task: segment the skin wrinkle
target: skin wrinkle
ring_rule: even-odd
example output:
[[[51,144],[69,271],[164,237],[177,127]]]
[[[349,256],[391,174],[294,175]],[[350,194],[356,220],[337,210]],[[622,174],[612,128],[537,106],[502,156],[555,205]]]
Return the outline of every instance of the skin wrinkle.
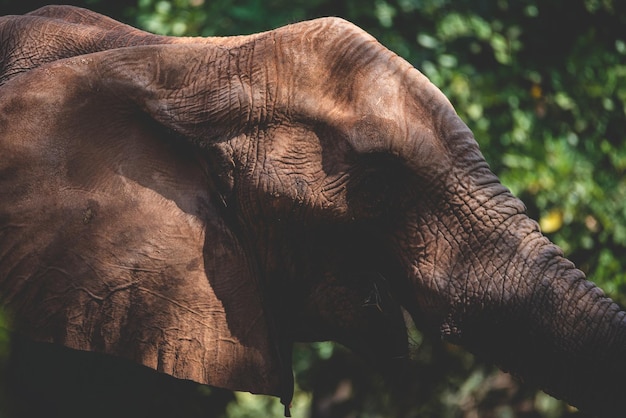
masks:
[[[468,222],[466,223],[459,220],[460,224],[469,226],[469,228],[466,227],[470,236],[476,236],[478,246],[482,242],[493,242],[494,248],[498,248],[504,241],[505,236],[502,232],[502,228],[506,228],[506,224],[513,223],[512,219],[520,214],[519,212],[515,212],[500,220],[499,221],[499,225],[494,224],[491,228],[487,229],[489,234],[483,240],[478,234],[482,229],[474,230],[474,225],[478,225],[481,223],[480,219],[496,219],[495,216],[484,217],[479,215],[479,209],[470,207],[469,204],[468,199],[463,199],[463,207],[468,209],[464,211],[460,211]],[[501,194],[497,194],[482,202],[477,202],[481,210],[490,211],[489,205],[498,205],[492,201],[496,200]],[[467,195],[473,195],[473,193],[467,192]],[[507,193],[505,189],[502,193]],[[475,217],[475,219],[470,219],[470,217]]]
[[[452,275],[458,274],[458,267],[461,263],[466,261],[467,255],[463,253],[464,248],[471,249],[466,243],[465,231],[463,230],[459,211],[450,210],[454,220],[452,223],[454,226],[454,231],[452,225],[445,219],[441,220],[443,224],[444,232],[439,234],[448,243],[448,247],[456,250],[453,264],[448,267]],[[461,298],[465,298],[469,295],[463,295],[453,296],[453,298],[458,297],[458,302],[461,302]],[[456,277],[452,277],[450,283],[454,283],[458,280]],[[464,285],[460,284],[457,286],[461,287]],[[469,282],[465,281],[466,285]]]
[[[262,81],[255,83],[263,87],[259,91],[259,125],[266,129],[272,122],[273,110],[270,106],[272,93],[271,91],[270,72],[269,68],[272,64],[266,60],[259,60],[255,59],[256,51],[259,43],[267,44],[267,39],[259,40],[252,43],[252,50],[246,63],[247,70],[251,75],[250,84],[258,78]],[[254,71],[253,69],[255,61],[260,61],[264,64]],[[265,44],[260,47],[263,48]]]
[[[267,129],[269,125],[274,123],[273,116],[274,109],[269,107],[271,100],[272,93],[271,88],[271,72],[272,63],[266,60],[254,59],[257,54],[257,49],[260,43],[262,49],[266,49],[267,38],[263,38],[255,41],[251,43],[251,49],[249,57],[248,65],[250,69],[250,81],[251,85],[259,86],[257,105],[256,107],[259,113],[258,118],[258,124],[261,129]],[[254,69],[254,62],[261,61],[261,65]]]
[[[514,224],[514,216],[503,220],[501,224],[493,228],[491,234],[486,238],[485,242],[494,242],[494,248],[500,248],[501,244],[504,245],[506,242],[505,233],[507,230],[507,228]],[[500,266],[502,266],[507,262],[503,260],[503,264]],[[516,265],[515,268],[519,268]],[[508,277],[507,275],[503,277]]]
[[[40,51],[43,46],[43,51],[47,50],[45,45],[39,45],[38,39],[41,34],[46,32],[45,26],[39,33],[28,32],[24,38],[23,43],[27,45],[32,43],[33,47],[25,49],[36,51],[23,59],[29,64],[22,68],[32,68],[36,66],[40,63],[37,58],[41,55],[46,55],[44,54],[39,54],[38,51]]]
[[[263,195],[257,195],[256,190],[267,191],[267,187],[262,187],[262,181],[264,180],[264,176],[258,174],[263,172],[264,166],[266,161],[265,154],[265,150],[261,148],[262,143],[261,139],[265,136],[265,132],[258,129],[253,139],[256,142],[254,147],[250,147],[252,152],[248,157],[248,161],[252,161],[252,165],[250,171],[250,176],[254,182],[253,186],[248,186],[247,195],[248,201],[253,202],[263,208],[261,199]],[[255,210],[251,208],[250,213],[245,214],[252,220],[253,218]],[[260,158],[262,154],[264,158]]]
[[[570,284],[570,288],[564,293],[569,294],[573,294],[582,293],[578,297],[574,296],[575,299],[586,299],[590,293],[593,293],[597,302],[599,298],[595,287],[588,282],[583,284],[587,287],[581,293],[580,291],[581,282],[574,281]],[[570,315],[577,318],[581,318],[581,321],[585,321],[583,317],[579,307],[575,305],[565,306],[565,302],[562,302],[560,311],[565,319]],[[592,305],[591,312],[585,314],[591,317],[599,317],[597,309],[600,309],[602,304],[597,303]],[[588,336],[589,340],[594,341],[590,337],[599,332],[596,328],[592,335]],[[608,305],[603,313],[605,314],[608,309]],[[575,288],[575,292],[571,290]],[[582,344],[582,340],[578,342]]]
[[[380,50],[376,48],[377,44],[373,40],[364,43],[360,34],[353,34],[345,40],[345,47],[339,55],[333,52],[333,62],[335,62],[335,67],[330,70],[331,77],[335,74],[342,74],[345,68],[355,64],[353,62],[358,62],[356,70],[357,74],[352,75],[355,79],[358,78],[358,72],[370,68],[372,63],[380,63]],[[353,90],[351,85],[344,79],[341,84],[345,85],[347,94],[337,94],[338,98],[344,98],[347,103],[355,102],[351,92]],[[394,71],[392,70],[392,76]]]
[[[10,73],[13,75],[27,70],[55,59],[76,55],[78,51],[86,52],[95,49],[99,48],[98,44],[92,41],[101,32],[101,28],[87,28],[62,21],[51,21],[42,17],[32,16],[24,16],[21,21],[15,23],[12,27],[14,32],[26,31],[27,38],[22,38],[22,42],[26,45],[17,53],[24,56],[24,51],[38,51],[30,55],[31,57],[30,64],[22,69],[18,67],[21,71]],[[49,38],[42,51],[39,40],[43,35]],[[67,34],[81,33],[82,30],[83,35],[76,40]],[[104,44],[105,49],[115,42]],[[10,17],[6,17],[5,21],[11,22]],[[120,24],[127,31],[129,27]],[[33,26],[38,28],[38,31],[32,30]],[[151,38],[159,38],[155,36]]]
[[[576,308],[576,304],[567,303],[562,299],[559,300],[553,301],[554,306],[558,316],[556,319],[558,323],[561,318],[564,319],[572,315],[577,319],[578,315],[574,315]],[[581,300],[588,291],[583,293],[579,295],[580,287],[581,283],[577,280],[572,280],[565,284],[561,284],[563,287],[562,293],[567,295],[571,295],[577,300]],[[557,277],[565,277],[562,273]],[[590,311],[589,314],[593,314]]]
[[[240,82],[242,95],[236,95],[239,100],[238,106],[240,110],[242,107],[242,96],[247,95],[248,97],[247,103],[249,103],[246,122],[248,126],[253,126],[252,123],[253,119],[252,114],[254,107],[254,98],[251,89],[245,89],[241,74],[234,76],[229,72],[233,65],[233,52],[230,51],[226,54],[225,77],[218,76],[218,82],[224,79],[228,81],[226,84],[226,96],[228,99],[229,104],[228,109],[231,109],[230,105],[232,104],[233,90],[234,87],[232,82],[233,78]],[[238,53],[234,62],[236,62],[236,73],[239,73],[239,61],[240,53]],[[220,86],[221,91],[224,87]]]
[[[594,326],[593,322],[589,321],[588,327],[592,330],[590,335],[588,339],[593,343],[589,349],[590,350],[596,350],[599,348],[600,332],[601,331],[600,327]],[[599,305],[605,305],[597,309],[602,309],[599,311],[594,313],[593,317],[607,317],[611,308],[611,305],[607,303],[601,304]],[[604,295],[597,294],[596,297],[596,301],[600,302]],[[589,317],[587,316],[583,316],[583,321]]]
[[[529,301],[528,304],[532,306],[543,306],[547,305],[547,299],[550,295],[550,284],[547,277],[556,277],[557,272],[552,270],[556,267],[558,267],[558,259],[552,259],[552,261],[548,263],[544,263],[544,267],[542,270],[542,274],[535,281],[535,285],[530,293]],[[544,291],[538,291],[537,288],[540,285],[544,287]],[[534,304],[533,301],[537,301]],[[539,296],[539,299],[536,298]]]
[[[447,293],[443,292],[444,288],[440,283],[441,281],[435,269],[439,263],[440,255],[445,249],[449,248],[449,244],[448,237],[442,235],[437,233],[438,231],[429,228],[432,235],[435,236],[435,249],[432,264],[434,271],[431,280],[432,280],[432,284],[436,293],[442,295]],[[445,241],[447,245],[440,245],[441,240]],[[433,226],[437,224],[433,222]],[[447,257],[443,257],[444,260]]]
[[[283,51],[282,38],[273,33],[267,41],[268,47],[272,54],[275,72],[275,76],[273,79],[267,74],[268,83],[273,83],[275,91],[273,96],[274,98],[271,116],[273,121],[278,124],[284,121],[292,120],[292,115],[291,113],[292,105],[290,101],[293,95],[288,86],[293,86],[295,81],[296,72],[284,71],[283,64],[288,60],[280,53]],[[282,109],[283,114],[281,116],[277,111],[278,107],[278,103],[284,103],[284,109]],[[290,78],[283,83],[280,81],[287,78]],[[270,68],[267,66],[266,71]]]
[[[273,78],[270,69],[270,61],[264,67],[264,78],[266,81],[266,85],[270,86],[266,97],[267,117],[268,124],[278,124],[281,122],[279,116],[276,111],[278,105],[279,95],[278,91],[283,87],[280,84],[281,76],[280,67],[276,61],[272,61],[275,76]],[[266,48],[270,50],[274,54],[276,54],[276,50],[279,49],[276,45],[276,37],[274,36],[265,40]],[[249,64],[251,68],[253,64],[252,55]],[[273,47],[269,45],[272,43]]]
[[[532,267],[526,262],[526,258],[521,254],[531,254],[535,253],[535,248],[539,247],[540,245],[537,238],[531,234],[528,234],[519,242],[517,248],[513,249],[514,254],[519,254],[522,261],[520,264],[513,261],[509,261],[505,273],[504,277],[524,277],[528,275],[527,271],[531,271]],[[536,287],[543,281],[541,280],[535,280],[532,288],[523,293],[521,292],[519,287],[513,291],[513,295],[522,295],[521,300],[528,299],[527,303],[530,308],[533,304],[533,298],[538,294],[546,294],[542,292],[538,293]],[[543,270],[536,276],[541,278],[544,277],[551,265],[544,265]],[[504,280],[502,284],[503,285],[502,294],[506,294],[506,289],[503,287],[507,285]],[[517,285],[520,286],[527,283],[522,281]],[[527,298],[527,294],[532,297]],[[512,267],[513,272],[509,271]]]
[[[160,293],[152,290],[148,288],[141,286],[135,286],[136,290],[138,290],[167,301],[172,304],[188,312],[193,314],[192,318],[197,322],[207,328],[212,328],[213,325],[201,319],[205,318],[207,313],[222,313],[222,310],[216,309],[212,312],[210,311],[200,312],[193,309],[185,304],[180,303],[175,300]],[[85,292],[91,296],[95,296],[89,292]],[[157,330],[162,331],[160,328]],[[82,289],[76,289],[79,290],[84,290]]]
[[[531,266],[526,263],[519,264],[512,262],[504,263],[505,270],[504,271],[503,277],[523,277],[527,275],[527,271],[531,271]],[[518,288],[514,289],[513,293],[517,298],[522,306],[526,294],[534,294],[536,289],[535,287],[539,280],[535,280],[535,285],[530,292],[524,293],[520,291],[521,287],[527,283],[525,282],[521,282],[517,284]],[[519,254],[527,247],[534,246],[535,240],[531,235],[527,235],[523,240],[521,240],[515,252]],[[527,307],[530,309],[533,300],[529,298]],[[538,277],[542,277],[545,271],[541,271]],[[503,281],[503,286],[505,286],[505,281]],[[532,251],[528,251],[530,254]],[[512,273],[510,269],[513,269]],[[503,288],[502,292],[504,292]]]
[[[503,296],[509,294],[508,298],[504,301],[508,304],[515,306],[515,301],[518,300],[520,305],[523,306],[523,302],[527,295],[520,291],[525,282],[524,281],[512,282],[514,288],[507,291],[507,286],[511,281],[505,279],[508,277],[525,277],[527,271],[531,271],[529,267],[525,270],[524,267],[526,263],[522,263],[519,265],[511,261],[503,262],[504,269],[504,273],[500,292]],[[532,309],[532,300],[528,300],[528,309]],[[512,266],[512,273],[510,269]]]
[[[260,162],[261,168],[265,161],[260,159],[261,147],[261,142],[263,134],[258,124],[253,124],[252,121],[258,119],[252,114],[255,108],[254,96],[250,88],[248,97],[249,101],[248,126],[254,126],[254,130],[250,134],[250,142],[254,142],[254,147],[252,144],[248,147],[248,151],[246,160],[253,163],[250,169],[250,176],[255,178],[255,174],[259,169],[258,165]],[[256,184],[248,190],[249,196],[248,195],[249,201],[256,201],[253,195],[254,189],[259,190],[260,182],[260,177],[257,177]],[[230,64],[231,54],[228,55],[229,63],[228,68],[231,68]],[[239,60],[237,60],[237,67],[239,67]],[[259,114],[258,121],[262,120]],[[250,76],[252,76],[253,72],[251,69]],[[252,84],[252,79],[249,80]]]
[[[484,263],[480,250],[477,251],[472,248],[472,259],[475,261],[469,263],[469,268],[475,271],[474,276],[469,271],[465,280],[466,284],[466,289],[469,287],[470,277],[480,277],[480,272],[486,275],[486,280],[478,280],[476,284],[478,288],[474,297],[476,299],[482,299],[481,308],[485,307],[485,302],[490,300],[488,296],[492,293],[489,290],[492,282],[492,278],[494,274],[490,274],[491,267],[495,267],[492,260],[491,258],[487,258],[487,264]],[[499,269],[496,267],[495,272]],[[483,297],[479,298],[482,293]],[[475,268],[477,264],[479,267]],[[468,297],[469,294],[465,293]]]

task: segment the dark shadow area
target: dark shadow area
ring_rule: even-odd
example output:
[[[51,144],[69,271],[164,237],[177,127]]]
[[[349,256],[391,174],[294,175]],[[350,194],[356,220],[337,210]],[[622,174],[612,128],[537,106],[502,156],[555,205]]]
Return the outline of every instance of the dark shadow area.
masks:
[[[226,406],[235,397],[230,391],[204,386],[190,381],[180,380],[125,360],[99,354],[66,349],[56,345],[30,342],[14,336],[10,358],[3,370],[5,393],[2,399],[8,400],[1,410],[11,418],[30,418],[115,417],[119,418],[162,417],[215,417],[224,413]]]

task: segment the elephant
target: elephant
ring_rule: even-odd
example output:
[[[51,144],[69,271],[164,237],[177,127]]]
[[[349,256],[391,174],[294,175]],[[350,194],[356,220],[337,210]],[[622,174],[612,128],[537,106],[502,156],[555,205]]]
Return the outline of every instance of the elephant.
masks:
[[[333,17],[296,23],[264,33],[224,38],[180,38],[152,35],[87,10],[66,6],[49,6],[25,15],[0,17],[0,295],[16,333],[32,340],[121,357],[175,377],[218,387],[280,397],[288,416],[293,386],[291,351],[294,341],[336,340],[387,369],[407,359],[405,310],[422,332],[469,350],[552,395],[600,416],[616,416],[624,409],[619,382],[626,376],[626,313],[591,282],[542,233],[523,205],[492,173],[470,131],[443,93],[415,68],[352,23]]]

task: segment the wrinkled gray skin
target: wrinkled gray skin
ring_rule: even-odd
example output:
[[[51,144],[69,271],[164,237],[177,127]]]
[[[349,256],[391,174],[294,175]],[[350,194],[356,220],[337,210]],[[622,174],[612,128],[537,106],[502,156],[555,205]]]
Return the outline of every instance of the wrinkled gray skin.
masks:
[[[526,215],[524,205],[506,190],[487,166],[472,135],[445,97],[420,73],[355,26],[336,18],[310,21],[251,36],[213,39],[157,37],[87,11],[66,7],[46,7],[26,16],[0,19],[0,253],[0,294],[14,316],[17,330],[31,338],[125,357],[172,375],[222,387],[276,395],[288,404],[291,389],[290,350],[293,340],[336,339],[367,356],[384,361],[407,354],[400,303],[422,330],[463,346],[508,371],[581,408],[609,417],[624,409],[621,381],[626,374],[626,315],[565,258]]]

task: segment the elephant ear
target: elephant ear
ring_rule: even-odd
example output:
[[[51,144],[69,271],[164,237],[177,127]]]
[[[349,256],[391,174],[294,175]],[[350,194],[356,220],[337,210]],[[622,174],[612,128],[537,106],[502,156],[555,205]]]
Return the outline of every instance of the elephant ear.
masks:
[[[279,396],[288,404],[292,383],[290,364],[283,364],[252,259],[226,215],[227,211],[213,183],[211,173],[220,169],[211,165],[203,152],[154,120],[148,106],[131,99],[141,95],[154,99],[162,92],[159,84],[144,79],[151,70],[155,77],[164,77],[163,67],[151,65],[150,59],[167,51],[126,48],[48,64],[15,78],[0,88],[0,298],[13,317],[16,330],[34,340],[61,344],[72,349],[93,351],[124,357],[173,376],[225,388]],[[142,62],[143,75],[136,75],[130,62]],[[209,95],[213,85],[209,77],[202,89]],[[188,99],[180,95],[177,102],[181,107]],[[188,102],[191,110],[200,104]]]

